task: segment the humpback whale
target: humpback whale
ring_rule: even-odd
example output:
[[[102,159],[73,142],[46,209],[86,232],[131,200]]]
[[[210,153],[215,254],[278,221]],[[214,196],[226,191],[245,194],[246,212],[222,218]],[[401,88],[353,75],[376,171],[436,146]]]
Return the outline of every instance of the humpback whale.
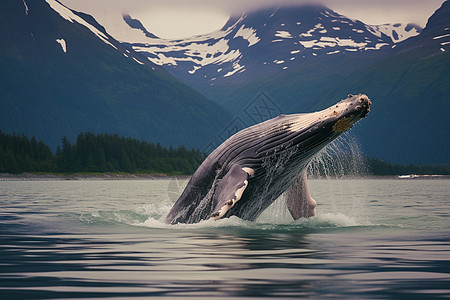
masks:
[[[239,131],[225,141],[206,158],[191,178],[183,192],[166,217],[165,222],[169,224],[186,223],[195,223],[205,220],[215,220],[232,216],[253,221],[284,192],[287,206],[294,219],[314,216],[316,203],[310,196],[306,180],[306,170],[308,165],[318,152],[370,112],[371,101],[365,94],[350,95],[345,99],[323,110],[311,113],[282,115]]]

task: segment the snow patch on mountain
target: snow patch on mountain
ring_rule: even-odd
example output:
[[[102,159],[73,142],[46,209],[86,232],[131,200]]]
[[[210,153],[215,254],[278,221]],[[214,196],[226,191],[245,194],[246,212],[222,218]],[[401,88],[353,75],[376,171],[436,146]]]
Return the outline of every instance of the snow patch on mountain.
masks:
[[[450,33],[448,34],[446,34],[433,37],[433,40],[437,40],[440,44],[441,48],[439,49],[443,52],[445,52],[446,51],[444,47],[450,44]],[[444,28],[444,31],[446,31],[450,28]]]
[[[245,28],[245,25],[242,25],[235,35],[234,38],[241,37],[249,42],[249,47],[250,47],[254,45],[260,41],[260,39],[257,35],[255,30],[252,28]]]
[[[158,40],[158,44],[147,44],[139,46],[133,46],[133,50],[137,52],[145,53],[150,61],[158,65],[163,65],[176,66],[180,63],[187,62],[193,63],[193,67],[188,73],[193,74],[199,69],[204,66],[212,64],[219,64],[227,62],[233,62],[237,60],[241,57],[241,52],[238,50],[234,50],[230,49],[227,39],[222,38],[217,40],[211,38],[209,43],[198,43],[200,42],[187,43],[184,41],[176,41]],[[242,67],[236,64],[234,69],[237,73]]]
[[[66,41],[63,39],[56,39],[56,41],[59,45],[60,44],[61,47],[64,53],[67,53]]]
[[[396,23],[394,24],[372,25],[367,25],[367,29],[372,28],[373,32],[378,35],[380,35],[376,33],[382,33],[390,37],[394,43],[398,43],[411,37],[417,36],[421,33],[422,29],[420,26],[413,24],[406,24]]]
[[[23,0],[23,2],[25,9],[25,13],[27,17],[28,15],[29,10],[27,4],[25,0]]]
[[[441,39],[446,37],[450,37],[450,34],[444,34],[446,35],[437,36],[432,39],[436,39],[434,40],[438,39]]]
[[[388,25],[372,26],[339,14],[325,7],[312,6],[298,9],[295,15],[290,8],[278,8],[232,17],[223,28],[214,32],[183,39],[165,39],[159,38],[146,29],[140,21],[128,15],[122,17],[122,23],[112,21],[105,25],[109,33],[128,47],[141,54],[154,64],[167,67],[176,74],[186,74],[188,79],[198,76],[212,80],[229,77],[250,70],[254,72],[264,72],[276,66],[280,66],[285,69],[304,60],[326,55],[345,55],[353,52],[376,51],[386,46],[391,46],[400,41],[418,34],[421,28],[411,25]],[[57,10],[69,20],[76,18],[68,9],[64,10],[60,4]],[[54,0],[46,0],[54,5],[58,3]],[[119,36],[113,35],[119,31],[123,33]],[[97,32],[100,37],[103,35]]]
[[[134,57],[131,58],[136,62],[141,65],[143,65],[145,64]]]
[[[276,65],[282,64],[285,68],[287,63],[295,63],[296,56],[300,55],[304,58],[358,51],[377,50],[389,44],[389,37],[375,28],[338,14],[328,9],[324,9],[314,19],[288,19],[275,16],[280,10],[276,9],[265,19],[259,19],[254,16],[244,15],[231,21],[222,29],[212,33],[178,40],[161,39],[147,35],[141,43],[129,43],[132,49],[146,56],[149,61],[158,65],[171,67],[178,72],[185,70],[188,74],[193,75],[203,68],[211,66],[216,74],[222,77],[227,77],[244,72],[249,58],[253,56],[247,49],[256,47],[256,53],[264,53],[269,56],[273,53],[272,61]],[[243,47],[239,42],[240,38],[247,42],[247,47]],[[276,26],[276,18],[284,20]],[[146,28],[141,28],[142,32],[148,32]],[[270,49],[270,44],[277,49]],[[140,21],[133,19],[134,23]],[[315,23],[310,22],[315,19]]]
[[[69,9],[57,1],[55,0],[46,0],[46,1],[54,11],[55,11],[62,17],[72,23],[76,22],[86,27],[91,31],[104,42],[117,50],[117,49],[112,43],[108,41],[108,37],[94,26],[90,24],[80,17],[75,14]]]
[[[155,38],[147,38],[145,43],[133,44],[132,47],[136,52],[140,52],[147,56],[148,60],[158,65],[177,66],[182,63],[189,63],[193,66],[188,70],[189,74],[193,75],[201,68],[208,65],[220,65],[226,63],[231,63],[231,69],[222,77],[228,77],[244,70],[245,66],[238,63],[242,57],[242,52],[238,49],[232,49],[230,45],[230,40],[242,38],[248,42],[248,47],[252,47],[260,41],[255,29],[239,24],[242,18],[225,30],[220,30],[206,35],[196,36],[183,40],[171,40]]]
[[[291,34],[289,32],[285,31],[277,31],[275,34],[276,37],[278,37],[286,39],[291,39],[293,38]]]

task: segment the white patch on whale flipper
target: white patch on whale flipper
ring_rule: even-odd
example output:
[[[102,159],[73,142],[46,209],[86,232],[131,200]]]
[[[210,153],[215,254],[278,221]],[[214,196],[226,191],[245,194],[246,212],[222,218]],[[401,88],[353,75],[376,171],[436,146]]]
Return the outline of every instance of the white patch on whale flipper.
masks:
[[[241,169],[250,175],[250,176],[254,176],[254,170],[250,168],[246,167],[245,167]]]
[[[215,209],[209,220],[217,220],[223,217],[241,198],[244,192],[248,185],[248,178],[254,175],[254,170],[250,168],[246,167],[243,168],[238,165],[234,165],[230,170],[223,178],[219,184],[217,188],[216,194],[214,196],[214,201],[216,204]]]

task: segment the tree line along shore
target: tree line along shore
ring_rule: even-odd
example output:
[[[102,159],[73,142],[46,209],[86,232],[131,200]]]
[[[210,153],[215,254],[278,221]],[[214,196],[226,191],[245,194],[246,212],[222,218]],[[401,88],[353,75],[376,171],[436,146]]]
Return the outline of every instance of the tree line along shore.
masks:
[[[99,175],[97,174],[111,173],[126,177],[123,173],[128,174],[192,175],[206,157],[201,151],[194,149],[189,150],[182,146],[177,148],[169,147],[164,147],[159,144],[154,144],[132,138],[125,138],[115,134],[96,134],[88,132],[80,133],[77,137],[76,142],[72,144],[66,137],[62,138],[61,144],[54,154],[44,142],[37,141],[35,137],[29,138],[22,134],[8,134],[0,131],[0,173],[17,174],[25,173],[68,174],[79,173]],[[366,159],[367,175],[383,176],[407,174],[428,175],[450,175],[450,166],[440,165],[430,166],[403,165],[390,163],[377,159]]]
[[[168,148],[131,138],[120,137],[116,134],[95,134],[87,132],[78,135],[75,143],[71,144],[67,138],[63,136],[61,144],[54,153],[41,141],[37,141],[33,136],[30,140],[26,135],[7,134],[0,131],[0,173],[20,174],[25,172],[44,173],[133,173],[179,175],[192,175],[206,156],[198,150],[188,150],[183,146],[176,148]]]

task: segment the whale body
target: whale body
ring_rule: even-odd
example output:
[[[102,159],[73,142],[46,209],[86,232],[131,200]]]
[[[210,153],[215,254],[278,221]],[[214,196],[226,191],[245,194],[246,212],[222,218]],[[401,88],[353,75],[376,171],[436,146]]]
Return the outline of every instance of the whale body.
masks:
[[[285,194],[287,206],[294,219],[314,216],[316,203],[310,196],[306,180],[306,170],[309,163],[319,151],[358,121],[369,113],[371,102],[366,95],[351,95],[328,108],[317,112],[300,114],[282,115],[239,131],[225,141],[206,158],[191,178],[185,189],[168,214],[165,220],[167,224],[188,223],[195,223],[205,220],[215,220],[232,216],[253,221],[283,193]]]

